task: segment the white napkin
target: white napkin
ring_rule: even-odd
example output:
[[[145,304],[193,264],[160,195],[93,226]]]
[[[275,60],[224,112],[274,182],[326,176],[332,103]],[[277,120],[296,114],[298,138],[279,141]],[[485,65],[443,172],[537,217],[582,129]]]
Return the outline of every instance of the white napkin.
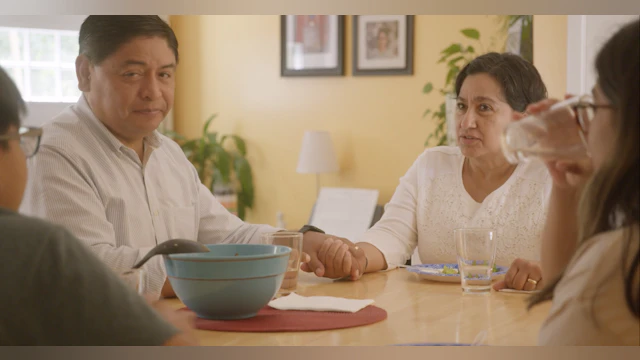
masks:
[[[268,305],[276,309],[283,310],[297,310],[318,311],[341,312],[345,312],[354,313],[374,303],[374,300],[369,299],[361,300],[324,296],[317,296],[305,297],[292,293],[287,296],[281,297],[271,301]]]

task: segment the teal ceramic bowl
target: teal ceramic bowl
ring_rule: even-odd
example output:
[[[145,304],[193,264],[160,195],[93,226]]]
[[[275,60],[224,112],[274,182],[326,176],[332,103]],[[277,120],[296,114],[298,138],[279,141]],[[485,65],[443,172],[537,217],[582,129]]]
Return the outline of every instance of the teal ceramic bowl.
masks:
[[[178,298],[200,318],[218,320],[244,319],[252,317],[272,299],[280,287],[282,283],[291,251],[290,247],[262,244],[217,244],[206,246],[211,250],[207,253],[175,254],[164,256],[168,278]]]

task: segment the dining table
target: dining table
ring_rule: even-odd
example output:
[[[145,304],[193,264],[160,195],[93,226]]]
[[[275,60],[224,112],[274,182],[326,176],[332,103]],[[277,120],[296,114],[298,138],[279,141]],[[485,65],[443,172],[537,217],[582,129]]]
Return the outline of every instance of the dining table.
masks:
[[[483,293],[464,293],[460,284],[425,280],[405,269],[398,268],[392,270],[367,274],[356,281],[323,278],[300,271],[296,294],[303,296],[329,296],[353,299],[373,299],[376,306],[387,311],[387,319],[373,324],[357,327],[333,330],[297,332],[231,332],[194,330],[201,346],[358,346],[446,344],[477,344],[493,346],[529,346],[536,345],[539,330],[550,308],[550,303],[544,303],[528,310],[527,305],[528,294],[499,292],[494,290]],[[160,300],[176,310],[185,307],[178,298]]]

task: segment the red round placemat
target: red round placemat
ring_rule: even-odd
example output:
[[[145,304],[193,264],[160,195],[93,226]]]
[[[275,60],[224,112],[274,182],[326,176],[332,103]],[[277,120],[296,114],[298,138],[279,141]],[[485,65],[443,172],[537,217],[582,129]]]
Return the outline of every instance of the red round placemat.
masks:
[[[388,313],[383,309],[370,305],[355,313],[331,312],[285,310],[279,310],[266,306],[253,318],[237,320],[209,320],[200,318],[196,318],[196,328],[203,330],[237,332],[287,332],[316,331],[349,328],[372,324],[386,319]],[[186,307],[178,311],[190,311]]]

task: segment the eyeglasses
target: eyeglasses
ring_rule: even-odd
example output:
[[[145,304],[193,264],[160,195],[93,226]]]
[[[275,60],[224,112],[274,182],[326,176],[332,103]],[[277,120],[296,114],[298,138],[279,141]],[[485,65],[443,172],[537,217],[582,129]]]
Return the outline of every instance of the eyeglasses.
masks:
[[[35,155],[38,151],[43,131],[42,128],[30,127],[21,127],[17,133],[8,134],[4,135],[0,135],[0,141],[19,139],[20,141],[20,146],[26,157],[29,158]]]
[[[596,109],[602,108],[613,109],[613,106],[609,104],[594,104],[592,98],[589,96],[584,96],[577,104],[573,105],[573,110],[575,111],[577,120],[579,125],[582,132],[588,132],[589,126],[595,115]]]
[[[614,106],[607,104],[594,104],[591,95],[583,95],[578,103],[572,106],[573,111],[575,112],[576,118],[579,128],[579,134],[581,138],[582,143],[588,148],[588,143],[586,138],[586,134],[588,133],[590,125],[595,115],[596,110],[600,108],[605,108],[612,109]]]

